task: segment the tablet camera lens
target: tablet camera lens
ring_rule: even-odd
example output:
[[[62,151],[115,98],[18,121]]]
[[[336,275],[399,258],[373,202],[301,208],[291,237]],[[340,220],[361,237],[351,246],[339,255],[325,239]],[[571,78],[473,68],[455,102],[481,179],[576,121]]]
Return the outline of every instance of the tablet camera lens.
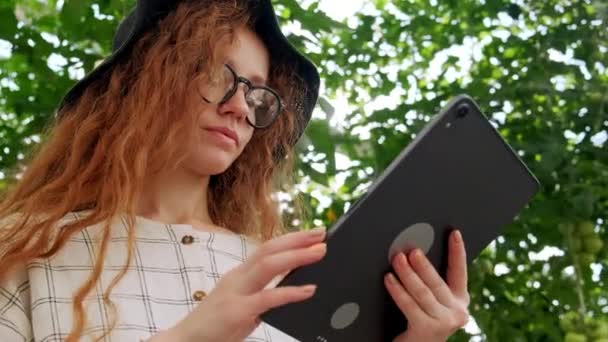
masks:
[[[457,107],[456,116],[458,118],[464,118],[469,112],[469,108],[468,104],[464,103]]]

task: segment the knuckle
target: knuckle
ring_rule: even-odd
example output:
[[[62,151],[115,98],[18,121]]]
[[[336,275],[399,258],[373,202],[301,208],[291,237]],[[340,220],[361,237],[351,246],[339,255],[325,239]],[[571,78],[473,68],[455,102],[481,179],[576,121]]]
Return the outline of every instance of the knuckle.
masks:
[[[438,330],[441,331],[442,336],[443,335],[451,335],[454,331],[458,329],[456,325],[456,320],[454,317],[450,316],[443,321],[441,323]]]
[[[448,319],[445,325],[443,326],[449,331],[447,332],[452,333],[457,330],[465,326],[468,322],[469,318],[468,313],[460,311],[453,313]]]
[[[469,293],[466,293],[463,300],[464,300],[464,303],[467,308],[470,304],[471,300]]]
[[[458,328],[465,326],[469,321],[469,314],[467,310],[466,309],[462,309],[457,312],[455,316],[456,318],[456,323]]]
[[[271,306],[274,295],[271,291],[261,291],[252,296],[251,297],[247,308],[243,308],[246,312],[252,315],[258,315],[268,310]]]
[[[268,242],[263,243],[257,247],[257,248],[254,254],[255,257],[260,258],[265,255],[268,254],[270,247],[269,245],[271,241],[266,241]]]
[[[430,289],[432,293],[440,293],[445,292],[445,284],[443,283],[435,283],[430,286]]]
[[[262,291],[255,295],[255,299],[253,304],[256,314],[260,314],[276,306],[285,304],[290,301],[290,298],[293,297],[293,293],[287,289],[275,288],[277,289],[269,289]]]
[[[271,291],[260,291],[256,297],[255,295],[255,303],[254,305],[258,308],[264,308],[268,302],[269,303],[272,299],[273,295],[277,295]]]
[[[268,271],[272,269],[274,265],[274,263],[271,258],[267,257],[263,257],[265,258],[262,258],[255,263],[255,267],[263,271]]]
[[[397,298],[401,303],[403,306],[409,308],[413,306],[415,302],[414,302],[412,298],[406,294],[402,293],[400,293]]]
[[[426,300],[430,300],[433,295],[431,291],[428,287],[423,286],[419,286],[414,289],[413,293],[415,297],[423,301]]]

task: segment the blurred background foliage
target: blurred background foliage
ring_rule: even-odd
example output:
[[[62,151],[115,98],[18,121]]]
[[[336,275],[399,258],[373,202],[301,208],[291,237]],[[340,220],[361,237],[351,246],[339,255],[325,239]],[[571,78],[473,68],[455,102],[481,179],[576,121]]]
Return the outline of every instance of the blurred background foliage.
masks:
[[[472,323],[452,337],[450,341],[608,341],[608,255],[606,251],[608,208],[608,2],[604,0],[551,0],[541,1],[463,0],[396,0],[351,1],[282,0],[274,3],[292,42],[307,52],[322,71],[322,95],[310,126],[298,146],[298,185],[278,194],[289,217],[290,199],[295,193],[303,196],[311,214],[304,222],[290,220],[297,228],[323,224],[329,226],[342,215],[436,112],[453,96],[465,92],[474,98],[499,131],[538,177],[544,187],[525,210],[475,261],[469,270]],[[0,187],[4,189],[25,156],[40,140],[40,133],[49,122],[60,99],[70,86],[109,54],[115,26],[133,5],[134,0],[3,0],[0,4],[0,166]],[[340,17],[340,6],[352,8],[354,3],[357,9]]]

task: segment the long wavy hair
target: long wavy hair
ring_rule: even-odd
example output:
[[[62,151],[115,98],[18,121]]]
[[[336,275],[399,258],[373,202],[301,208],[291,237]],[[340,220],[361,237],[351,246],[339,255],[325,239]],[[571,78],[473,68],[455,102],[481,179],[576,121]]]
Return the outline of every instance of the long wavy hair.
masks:
[[[89,277],[79,288],[73,298],[74,324],[66,341],[77,341],[83,334],[87,320],[82,302],[99,280],[111,235],[111,222],[114,215],[126,215],[128,234],[128,251],[124,267],[104,291],[103,299],[113,316],[111,327],[99,339],[108,334],[116,325],[116,309],[110,299],[111,291],[125,274],[131,262],[134,248],[137,195],[143,189],[146,177],[161,171],[175,170],[186,157],[185,148],[197,133],[197,113],[187,112],[187,96],[198,82],[208,80],[220,61],[218,46],[223,39],[233,39],[237,27],[252,27],[251,11],[246,1],[227,0],[223,1],[184,1],[155,27],[140,38],[129,54],[102,78],[90,85],[78,100],[61,109],[60,119],[50,123],[43,133],[43,142],[27,157],[26,168],[18,180],[11,184],[0,202],[0,217],[3,221],[0,231],[0,280],[16,267],[38,258],[48,258],[62,248],[68,239],[87,227],[102,222],[102,237],[94,265]],[[285,232],[286,228],[272,194],[281,185],[293,183],[293,135],[299,124],[294,113],[301,102],[302,84],[286,64],[277,64],[271,59],[269,85],[278,90],[286,104],[286,109],[269,129],[257,130],[239,158],[223,173],[212,177],[208,186],[209,212],[214,223],[234,231],[263,241]],[[68,212],[87,209],[91,213],[58,228],[57,224]],[[277,158],[277,150],[282,151],[283,158]]]

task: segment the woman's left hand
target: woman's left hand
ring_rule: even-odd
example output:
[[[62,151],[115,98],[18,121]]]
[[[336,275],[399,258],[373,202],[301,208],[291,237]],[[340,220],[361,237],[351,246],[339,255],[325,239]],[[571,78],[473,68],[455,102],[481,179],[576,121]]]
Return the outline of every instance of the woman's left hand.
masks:
[[[421,250],[417,249],[410,252],[408,258],[401,252],[395,256],[392,264],[397,277],[391,273],[385,275],[385,285],[396,304],[407,318],[408,322],[408,329],[395,338],[394,342],[406,342],[423,341],[427,342],[444,341],[469,321],[468,308],[470,297],[467,288],[467,269],[466,254],[463,241],[460,232],[455,230],[450,234],[449,243],[447,278],[447,284],[440,276]]]

